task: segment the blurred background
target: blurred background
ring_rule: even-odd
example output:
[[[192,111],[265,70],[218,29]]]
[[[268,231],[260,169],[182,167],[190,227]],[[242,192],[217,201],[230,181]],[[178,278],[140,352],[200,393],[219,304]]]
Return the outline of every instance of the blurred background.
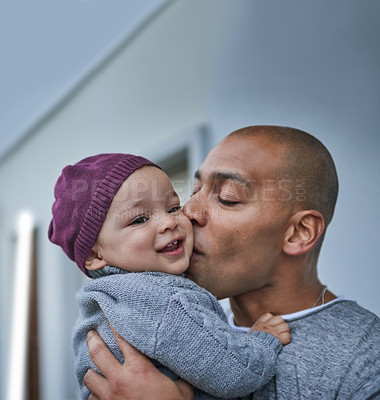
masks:
[[[5,398],[10,369],[12,310],[19,304],[28,304],[31,323],[27,331],[34,342],[29,346],[33,363],[29,370],[29,398],[63,400],[79,398],[72,365],[71,330],[77,314],[74,295],[85,280],[78,268],[47,238],[55,182],[63,167],[86,156],[102,152],[129,152],[145,155],[162,164],[170,174],[184,202],[191,191],[193,173],[212,146],[232,130],[252,124],[276,124],[296,127],[314,134],[329,148],[335,160],[340,180],[340,192],[334,220],[329,228],[319,262],[321,279],[335,293],[342,294],[380,315],[380,245],[379,241],[380,103],[380,2],[376,0],[187,0],[92,0],[56,2],[37,0],[5,2],[0,5],[0,44],[1,48],[0,99],[0,311],[0,398]],[[18,282],[15,270],[22,231],[17,221],[25,210],[31,218],[31,265],[36,277],[26,300],[21,295],[11,300]]]

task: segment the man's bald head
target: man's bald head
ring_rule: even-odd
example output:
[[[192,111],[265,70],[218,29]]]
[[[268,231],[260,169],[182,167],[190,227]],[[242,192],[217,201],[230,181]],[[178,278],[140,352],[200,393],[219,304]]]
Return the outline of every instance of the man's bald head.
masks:
[[[275,171],[276,179],[282,179],[290,182],[291,189],[293,194],[291,198],[291,204],[296,210],[301,209],[313,209],[319,211],[323,216],[327,227],[333,216],[338,193],[338,180],[335,165],[330,153],[324,145],[317,139],[313,136],[303,131],[294,128],[273,126],[250,126],[238,130],[231,133],[227,138],[240,136],[249,137],[263,137],[270,141],[274,146],[279,148],[280,157],[277,164],[279,168]],[[302,196],[297,196],[296,192],[302,188]],[[299,189],[296,185],[300,185]]]

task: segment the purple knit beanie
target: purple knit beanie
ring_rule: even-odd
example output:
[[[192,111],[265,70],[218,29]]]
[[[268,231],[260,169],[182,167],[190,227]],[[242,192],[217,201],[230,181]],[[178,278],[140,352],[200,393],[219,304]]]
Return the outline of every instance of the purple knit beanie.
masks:
[[[112,201],[117,192],[123,183],[134,171],[145,166],[161,167],[142,157],[129,154],[110,153],[112,154],[100,154],[86,158],[73,165],[69,165],[64,168],[54,188],[55,201],[52,207],[53,218],[50,224],[48,234],[50,241],[60,246],[69,258],[77,263],[80,269],[88,276],[88,272],[84,264],[97,238]]]

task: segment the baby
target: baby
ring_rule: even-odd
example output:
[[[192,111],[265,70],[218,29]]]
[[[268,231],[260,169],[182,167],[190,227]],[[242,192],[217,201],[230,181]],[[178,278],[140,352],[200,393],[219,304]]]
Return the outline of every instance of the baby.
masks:
[[[128,154],[99,154],[82,160],[76,164],[65,167],[55,186],[55,201],[52,208],[53,217],[49,229],[49,239],[60,246],[86,275],[95,279],[87,282],[78,294],[79,316],[74,332],[73,343],[75,358],[75,368],[83,399],[87,399],[90,393],[83,383],[83,377],[89,368],[97,369],[90,358],[86,342],[87,333],[91,330],[97,331],[120,362],[125,362],[113,334],[109,324],[126,340],[153,360],[157,367],[172,379],[182,378],[196,387],[194,399],[233,398],[247,396],[268,382],[275,373],[276,358],[283,345],[289,343],[287,324],[279,317],[264,317],[255,324],[254,331],[247,334],[237,333],[229,327],[224,313],[214,295],[182,276],[188,267],[193,247],[192,224],[182,212],[179,199],[167,175],[156,165],[145,158]]]

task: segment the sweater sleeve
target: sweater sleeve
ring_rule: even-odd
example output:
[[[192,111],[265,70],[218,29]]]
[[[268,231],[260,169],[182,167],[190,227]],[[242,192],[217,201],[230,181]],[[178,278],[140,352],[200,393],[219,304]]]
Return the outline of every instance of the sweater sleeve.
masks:
[[[154,358],[170,368],[181,377],[198,388],[214,396],[228,398],[246,396],[264,385],[274,376],[277,356],[282,347],[280,341],[275,337],[264,332],[238,333],[232,330],[225,320],[214,310],[220,307],[215,298],[209,294],[202,294],[204,298],[200,301],[194,302],[193,292],[182,292],[172,296],[157,333],[157,340]],[[207,306],[207,301],[212,304]]]
[[[184,278],[139,274],[133,274],[94,280],[87,284],[79,297],[79,306],[81,310],[81,323],[74,338],[74,346],[77,350],[78,369],[77,374],[80,380],[91,362],[85,340],[88,329],[96,329],[116,357],[123,362],[121,353],[108,325],[107,319],[121,336],[146,355],[166,367],[173,372],[199,389],[213,396],[231,398],[246,396],[269,381],[275,372],[276,357],[282,346],[277,338],[264,332],[244,334],[234,332],[229,326],[218,302],[210,293]]]
[[[158,323],[167,307],[171,292],[169,287],[163,292],[158,285],[161,281],[156,277],[149,277],[142,273],[140,274],[116,274],[91,280],[86,283],[79,292],[76,297],[79,311],[79,315],[73,330],[72,344],[75,357],[74,368],[81,391],[81,399],[87,399],[90,393],[83,383],[84,376],[89,368],[99,371],[91,360],[86,342],[87,334],[90,330],[96,330],[118,361],[124,364],[124,358],[112,332],[109,323],[113,326],[120,335],[143,353],[152,358],[156,342],[156,332],[158,328]],[[179,379],[176,375],[166,368],[155,363],[160,370],[172,379]]]

